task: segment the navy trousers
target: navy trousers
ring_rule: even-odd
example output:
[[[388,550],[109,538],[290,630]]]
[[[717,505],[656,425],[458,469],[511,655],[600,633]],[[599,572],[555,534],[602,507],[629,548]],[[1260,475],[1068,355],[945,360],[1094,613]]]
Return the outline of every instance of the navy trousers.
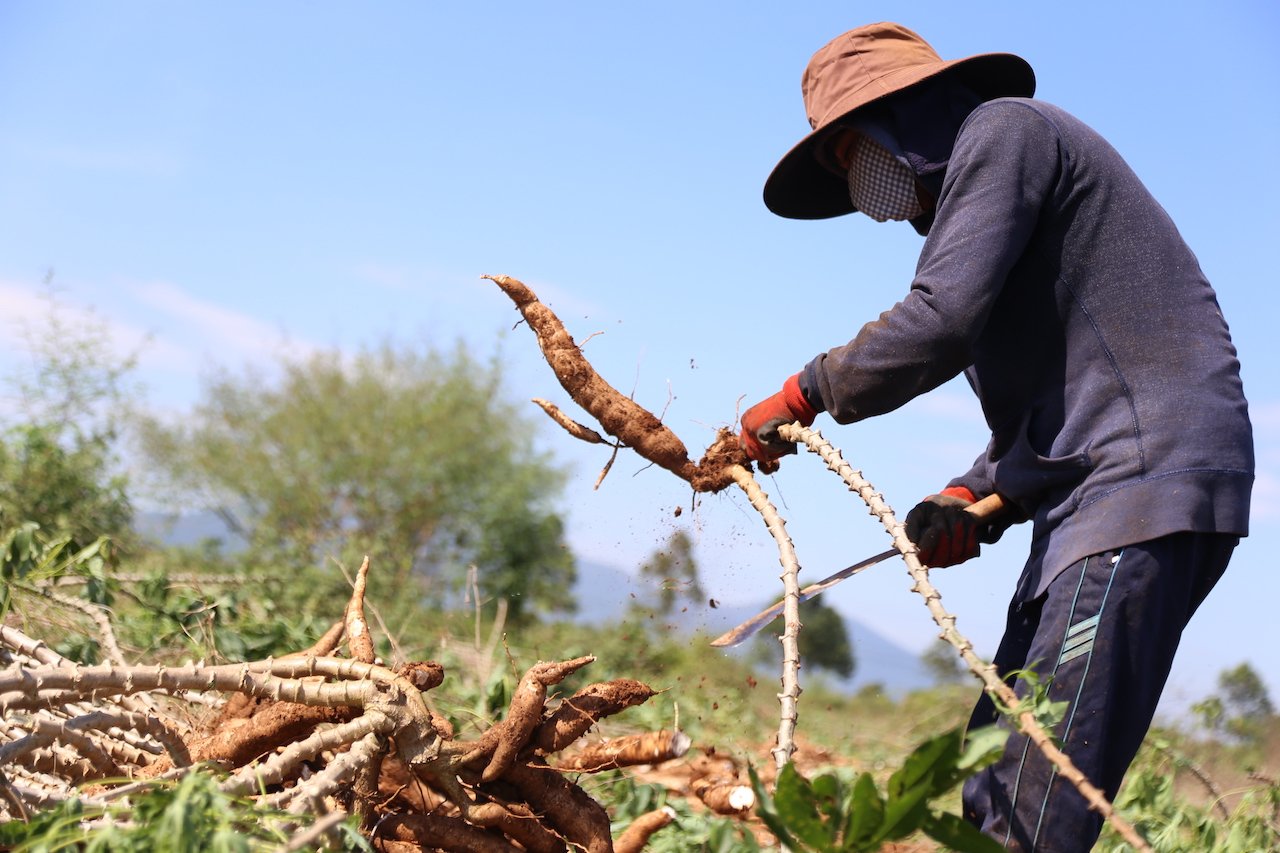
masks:
[[[1186,623],[1225,570],[1238,536],[1186,532],[1088,557],[1064,571],[1038,599],[1011,603],[1006,630],[993,661],[1003,677],[1016,670],[1034,670],[1054,701],[1070,703],[1057,735],[1065,753],[1112,800],[1149,727]],[[1024,736],[1013,733],[999,762],[966,781],[963,794],[965,817],[1011,850],[1062,853],[1090,850],[1101,830],[1102,819]],[[970,718],[970,729],[996,722],[999,715],[985,693]],[[1022,696],[1025,685],[1015,682],[1015,690]]]

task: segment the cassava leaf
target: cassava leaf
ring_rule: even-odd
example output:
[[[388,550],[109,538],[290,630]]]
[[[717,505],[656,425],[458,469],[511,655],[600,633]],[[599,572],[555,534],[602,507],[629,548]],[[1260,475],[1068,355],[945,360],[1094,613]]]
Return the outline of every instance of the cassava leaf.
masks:
[[[896,796],[891,794],[886,803],[881,825],[873,840],[882,841],[902,838],[921,827],[925,819],[929,816],[927,798],[929,789],[927,785],[918,784]]]
[[[796,847],[797,845],[789,830],[788,826],[777,812],[776,805],[772,796],[761,780],[753,765],[748,765],[748,773],[750,782],[757,799],[756,814],[777,838],[780,844],[789,847]]]
[[[846,848],[860,849],[874,838],[884,818],[885,803],[869,773],[864,772],[855,781],[849,801],[843,836]]]
[[[816,798],[813,786],[796,770],[793,764],[788,763],[780,771],[776,782],[773,802],[778,818],[789,828],[791,836],[814,850],[827,850],[833,839],[833,827],[822,820],[815,803]]]
[[[994,725],[990,725],[965,733],[963,750],[956,763],[956,767],[967,777],[990,765],[999,758],[1009,737],[1009,730]]]
[[[840,779],[833,774],[827,773],[815,777],[811,782],[815,799],[815,805],[826,820],[833,821],[838,824],[843,813],[844,803],[844,791]]]
[[[930,814],[923,823],[922,828],[929,837],[961,853],[1000,853],[1004,850],[1003,846],[990,837],[983,834],[974,826],[956,815],[948,813]]]
[[[887,787],[890,799],[907,796],[912,789],[923,785],[925,795],[935,795],[942,792],[934,789],[933,779],[939,776],[947,780],[955,768],[961,752],[962,730],[957,728],[930,739],[918,746],[905,760],[902,767],[890,777]]]

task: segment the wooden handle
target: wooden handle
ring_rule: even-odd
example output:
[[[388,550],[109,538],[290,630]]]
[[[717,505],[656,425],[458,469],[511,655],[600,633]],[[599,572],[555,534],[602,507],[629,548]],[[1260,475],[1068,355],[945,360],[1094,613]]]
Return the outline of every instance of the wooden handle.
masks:
[[[994,493],[970,505],[964,510],[981,520],[987,520],[995,517],[1004,511],[1009,506],[1000,494]]]

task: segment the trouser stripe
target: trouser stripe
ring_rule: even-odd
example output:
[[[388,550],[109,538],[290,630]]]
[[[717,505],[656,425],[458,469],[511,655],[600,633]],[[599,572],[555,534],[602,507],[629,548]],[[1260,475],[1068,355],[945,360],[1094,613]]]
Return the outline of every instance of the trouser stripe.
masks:
[[[1016,812],[1023,771],[1026,767],[1027,758],[1031,744],[1029,737],[1024,743],[1017,774],[1015,778],[1011,800],[1011,810]],[[1086,558],[1083,562],[1079,579],[1071,607],[1072,617],[1084,582],[1089,564],[1089,558]],[[1011,819],[1002,845],[1007,847],[1012,837],[1013,822]],[[1043,803],[1041,813],[1043,816]]]
[[[1090,630],[1095,631],[1100,619],[1099,615],[1094,616],[1086,619],[1069,628],[1066,635],[1068,640],[1084,631]]]
[[[1090,653],[1093,649],[1095,637],[1101,617],[1104,612],[1123,552],[1111,557],[1111,572],[1095,615],[1071,626],[1064,637],[1063,650],[1055,670],[1070,660]],[[1079,705],[1089,671],[1091,659],[1087,659],[1077,685],[1077,692],[1061,731],[1060,742],[1066,747],[1076,711]],[[1033,847],[1038,844],[1039,833],[1054,785],[1054,778],[1051,778],[1046,786],[1039,819],[1033,841]],[[1081,587],[1090,562],[1086,559],[1081,576]],[[1068,647],[1086,637],[1087,641],[1076,645],[1068,652]],[[1051,775],[1056,778],[1058,772],[1056,766]],[[1075,601],[1072,603],[1072,618],[1074,618]],[[1079,586],[1075,595],[1079,596]]]
[[[1058,661],[1058,666],[1092,651],[1100,617],[1096,615],[1072,626],[1067,632]]]
[[[1069,650],[1064,650],[1058,661],[1058,665],[1060,666],[1078,657],[1088,654],[1093,650],[1094,644],[1093,642],[1094,638],[1090,635],[1087,641]]]

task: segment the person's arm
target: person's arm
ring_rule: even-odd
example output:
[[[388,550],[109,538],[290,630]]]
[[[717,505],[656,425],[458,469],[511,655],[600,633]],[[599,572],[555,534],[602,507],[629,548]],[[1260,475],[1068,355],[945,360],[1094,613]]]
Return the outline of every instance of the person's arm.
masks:
[[[910,291],[902,301],[862,328],[853,340],[816,357],[803,369],[801,382],[837,422],[848,423],[891,411],[959,374],[973,362],[973,342],[978,338],[1011,270],[1025,250],[1046,200],[1054,190],[1061,169],[1057,133],[1049,122],[1023,100],[988,103],[977,108],[963,126],[952,155],[933,222]]]

